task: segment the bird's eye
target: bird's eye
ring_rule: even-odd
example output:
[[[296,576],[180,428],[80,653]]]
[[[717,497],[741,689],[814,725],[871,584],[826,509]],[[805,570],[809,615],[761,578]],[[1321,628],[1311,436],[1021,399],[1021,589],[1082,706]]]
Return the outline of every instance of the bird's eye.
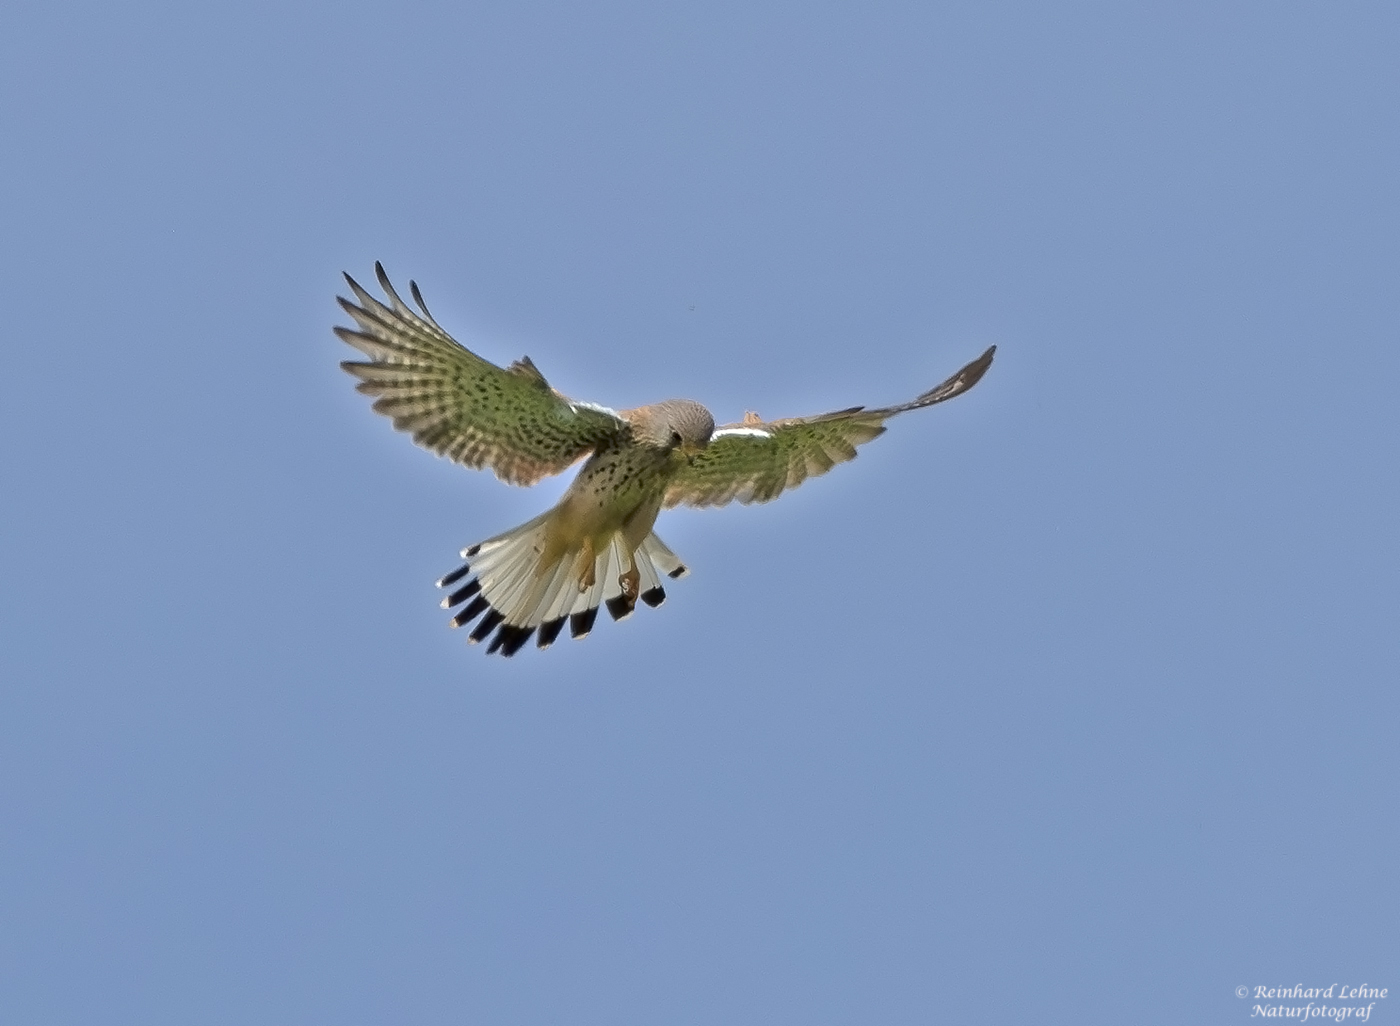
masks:
[[[676,446],[680,445],[682,441],[682,435],[677,431],[672,431],[670,438],[671,445]]]

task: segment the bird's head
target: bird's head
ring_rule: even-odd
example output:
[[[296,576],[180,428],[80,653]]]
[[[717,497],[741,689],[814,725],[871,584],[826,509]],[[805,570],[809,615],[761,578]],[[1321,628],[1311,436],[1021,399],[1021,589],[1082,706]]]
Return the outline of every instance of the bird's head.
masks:
[[[679,452],[689,460],[707,447],[714,429],[713,417],[703,405],[692,400],[676,399],[641,408],[634,422],[634,432],[642,443]]]

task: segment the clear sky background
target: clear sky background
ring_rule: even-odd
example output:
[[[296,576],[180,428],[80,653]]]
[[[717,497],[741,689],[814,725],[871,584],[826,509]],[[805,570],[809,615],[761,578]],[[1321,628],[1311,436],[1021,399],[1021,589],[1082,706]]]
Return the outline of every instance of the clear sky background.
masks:
[[[79,3],[17,1],[0,12],[0,264],[5,304],[0,464],[0,1019],[33,1024],[1248,1022],[1237,986],[1336,982],[1390,987],[1371,1021],[1400,1023],[1400,516],[1400,13],[1368,3],[973,4]],[[567,394],[617,407],[688,395],[729,421],[751,408],[770,418],[908,399],[996,342],[998,361],[973,393],[898,421],[857,460],[768,506],[665,513],[657,529],[694,569],[662,608],[510,661],[487,658],[447,628],[433,584],[461,547],[527,519],[554,501],[562,482],[522,491],[431,457],[374,415],[339,368],[340,270],[371,280],[376,258],[403,284],[415,277],[441,323],[490,360],[529,356]]]

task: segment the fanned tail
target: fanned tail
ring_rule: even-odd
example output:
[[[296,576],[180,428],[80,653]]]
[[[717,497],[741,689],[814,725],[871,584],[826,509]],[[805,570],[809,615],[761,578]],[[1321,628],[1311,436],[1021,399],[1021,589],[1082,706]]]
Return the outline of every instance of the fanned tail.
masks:
[[[472,645],[490,639],[486,652],[512,656],[536,634],[538,648],[548,648],[568,624],[572,637],[583,638],[592,630],[600,606],[605,606],[615,621],[631,615],[638,599],[655,608],[666,599],[661,577],[679,578],[689,572],[677,556],[653,533],[630,555],[621,534],[615,534],[594,552],[591,564],[584,549],[567,552],[547,566],[542,565],[550,512],[508,532],[463,550],[464,564],[436,582],[439,588],[455,588],[441,602],[443,609],[462,607],[449,622],[455,629],[482,617],[468,636]]]

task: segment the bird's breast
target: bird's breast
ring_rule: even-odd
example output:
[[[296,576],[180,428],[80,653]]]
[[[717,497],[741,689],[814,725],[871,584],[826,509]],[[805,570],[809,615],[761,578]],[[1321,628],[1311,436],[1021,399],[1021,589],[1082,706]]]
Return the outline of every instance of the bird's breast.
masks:
[[[571,534],[602,536],[619,529],[644,508],[656,505],[674,471],[670,450],[634,445],[597,453],[585,463],[561,501],[559,511]]]

